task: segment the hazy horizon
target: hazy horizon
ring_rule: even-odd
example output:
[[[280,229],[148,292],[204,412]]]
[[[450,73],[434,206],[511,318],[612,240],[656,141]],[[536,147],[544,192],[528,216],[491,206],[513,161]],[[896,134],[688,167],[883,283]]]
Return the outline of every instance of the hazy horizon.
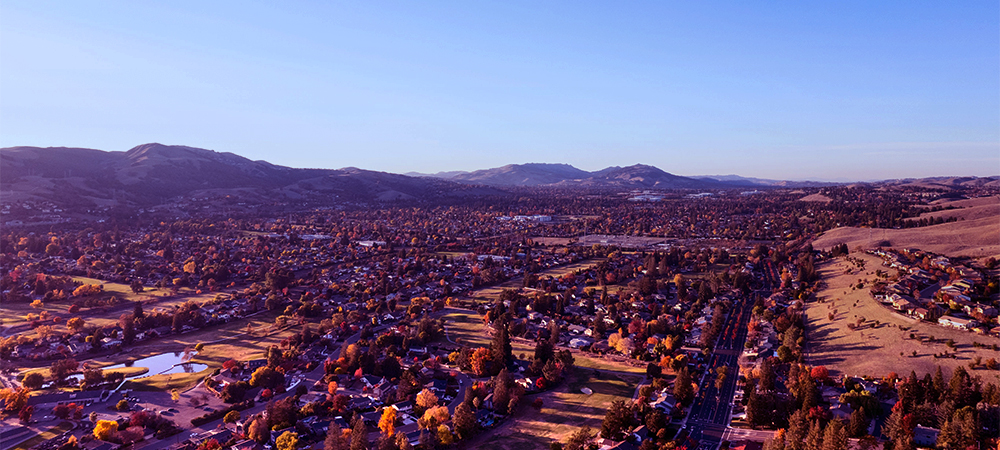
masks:
[[[149,141],[203,148],[292,167],[359,168],[397,173],[481,170],[521,162],[566,163],[587,171],[643,163],[683,176],[726,174],[780,180],[861,181],[940,176],[994,176],[1000,173],[1000,9],[995,1],[960,5],[904,2],[823,5],[635,4],[574,3],[277,5],[232,3],[45,3],[6,1],[0,7],[0,146],[68,146],[123,151]]]

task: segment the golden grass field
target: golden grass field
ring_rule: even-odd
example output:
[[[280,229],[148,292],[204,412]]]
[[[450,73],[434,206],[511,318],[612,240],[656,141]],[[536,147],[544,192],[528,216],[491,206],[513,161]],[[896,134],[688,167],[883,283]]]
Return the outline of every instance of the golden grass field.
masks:
[[[813,242],[814,248],[826,250],[835,245],[845,243],[853,250],[858,247],[869,248],[880,245],[898,248],[914,248],[950,256],[968,256],[976,258],[1000,257],[1000,196],[946,202],[934,202],[934,206],[953,206],[959,209],[925,213],[920,217],[957,217],[959,221],[924,227],[904,229],[881,229],[850,227],[842,227],[827,231]]]
[[[523,285],[524,280],[523,276],[519,276],[497,285],[476,290],[469,293],[468,298],[486,298],[492,300],[499,296],[502,291],[506,289],[521,289]],[[553,268],[537,273],[540,278],[548,276],[556,278],[582,270],[588,269],[594,266],[604,259],[601,258],[592,258]]]
[[[571,435],[584,426],[590,426],[593,431],[599,433],[602,422],[608,407],[615,400],[631,400],[642,377],[630,375],[604,375],[600,378],[594,378],[592,371],[578,369],[559,388],[541,394],[524,397],[515,416],[493,430],[488,431],[470,443],[470,448],[490,447],[499,450],[512,450],[549,449],[552,442],[565,443]],[[541,398],[544,404],[539,411],[530,405],[537,398]],[[580,392],[581,387],[587,387],[593,390],[593,394],[587,395]]]
[[[906,375],[912,370],[919,376],[931,372],[939,365],[948,373],[959,365],[967,366],[976,357],[1000,359],[1000,352],[974,347],[973,342],[991,345],[1000,343],[1000,339],[945,327],[907,317],[885,308],[870,296],[867,282],[864,289],[851,290],[851,284],[855,285],[861,280],[875,281],[874,271],[883,267],[881,258],[861,253],[851,253],[852,257],[866,260],[865,269],[847,274],[846,269],[855,267],[843,258],[822,262],[819,267],[820,275],[825,285],[817,292],[816,300],[806,304],[805,312],[807,327],[806,359],[809,365],[825,365],[833,374],[866,375],[880,377],[890,372]],[[970,372],[982,377],[984,381],[1000,382],[1000,372],[980,368]],[[846,324],[856,321],[859,316],[865,318],[869,325],[851,331]],[[958,358],[935,358],[934,354],[946,352],[957,353]],[[932,336],[937,340],[933,343],[922,343],[919,338]],[[945,344],[951,338],[956,344],[956,350],[949,349]],[[870,326],[875,319],[882,323],[876,328]],[[827,315],[835,310],[836,314],[832,322]],[[917,339],[910,339],[910,333],[914,333]]]
[[[69,314],[68,309],[76,299],[71,299],[55,302],[44,302],[43,308],[33,308],[27,303],[6,303],[0,312],[0,324],[9,327],[21,326],[24,330],[18,329],[18,333],[33,337],[37,335],[34,330],[26,327],[25,318],[27,314],[38,314],[45,310],[54,317],[58,316],[62,318],[61,323],[57,324],[50,321],[45,325],[51,325],[55,333],[70,333],[65,324],[68,319],[75,317],[83,318],[87,324],[102,327],[117,323],[119,315],[132,312],[131,302],[140,301],[147,313],[155,308],[170,308],[191,300],[202,303],[214,298],[219,292],[204,292],[199,294],[195,289],[187,288],[180,289],[177,295],[171,295],[168,289],[146,287],[144,291],[137,294],[133,293],[128,285],[119,283],[105,282],[97,279],[82,277],[74,277],[73,280],[86,284],[104,285],[104,292],[97,296],[104,298],[116,297],[123,302],[105,307],[83,308],[76,314]]]

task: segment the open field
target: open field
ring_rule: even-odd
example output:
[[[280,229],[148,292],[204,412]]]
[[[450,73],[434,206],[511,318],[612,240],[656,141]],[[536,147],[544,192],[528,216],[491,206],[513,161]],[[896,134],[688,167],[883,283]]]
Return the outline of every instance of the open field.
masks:
[[[458,344],[467,345],[471,347],[490,346],[491,339],[487,332],[481,316],[477,312],[468,311],[448,314],[442,318],[446,320],[445,327],[449,340]]]
[[[537,274],[540,278],[548,276],[556,278],[581,270],[588,269],[603,260],[595,257],[574,263],[548,269]],[[520,289],[523,285],[523,276],[519,276],[498,285],[480,289],[471,292],[467,297],[474,298],[482,298],[495,299],[504,289]]]
[[[991,345],[1000,343],[1000,339],[945,327],[907,317],[885,308],[870,296],[867,283],[864,289],[852,290],[850,286],[864,279],[875,280],[874,271],[882,267],[880,258],[860,253],[851,253],[852,257],[864,259],[866,263],[865,269],[846,275],[845,270],[855,267],[842,258],[824,262],[818,268],[825,286],[817,293],[817,300],[806,304],[805,319],[807,328],[806,359],[809,365],[824,365],[834,374],[882,376],[893,371],[902,375],[914,370],[919,377],[931,372],[939,365],[948,373],[959,365],[967,366],[977,356],[1000,359],[1000,352],[972,346],[973,342]],[[982,377],[984,381],[1000,381],[1000,372],[980,368],[970,372]],[[855,323],[859,317],[864,317],[868,323],[854,330],[848,328],[848,323]],[[935,358],[934,355],[945,352],[957,353],[957,358]],[[952,350],[944,344],[950,339],[956,343],[956,350]],[[921,337],[928,338],[935,337],[935,342],[920,342]],[[832,322],[827,316],[835,310],[836,314]],[[877,328],[872,325],[875,320],[882,322]],[[909,338],[912,332],[917,339]]]
[[[73,280],[86,284],[104,285],[104,292],[97,296],[102,299],[117,298],[121,301],[113,305],[94,307],[85,307],[75,314],[71,314],[67,311],[76,299],[69,299],[56,302],[45,302],[42,308],[33,308],[29,303],[7,303],[0,312],[0,323],[11,328],[3,334],[23,334],[34,337],[36,332],[24,321],[27,314],[38,314],[45,310],[54,317],[57,316],[63,319],[60,324],[50,323],[55,333],[70,333],[65,324],[67,320],[73,317],[80,317],[89,325],[104,327],[117,323],[119,316],[124,313],[130,313],[133,309],[133,302],[142,302],[145,311],[150,312],[156,308],[170,308],[188,301],[195,301],[201,303],[212,299],[220,292],[204,292],[199,294],[195,289],[181,288],[175,296],[167,289],[146,287],[143,292],[135,294],[127,284],[105,282],[98,279],[74,276]]]
[[[949,256],[967,256],[979,258],[1000,257],[1000,197],[980,198],[935,204],[935,206],[955,206],[959,209],[925,213],[920,217],[957,217],[960,221],[916,228],[902,229],[881,229],[850,227],[837,228],[826,232],[813,243],[814,248],[826,250],[837,244],[846,243],[852,250],[858,247],[870,248],[878,245],[899,248],[916,248]]]
[[[591,371],[577,369],[558,389],[537,395],[524,397],[515,418],[505,422],[495,430],[489,431],[475,440],[471,448],[488,446],[496,449],[513,450],[548,449],[551,442],[565,443],[569,436],[585,425],[598,432],[607,409],[612,402],[618,400],[631,400],[641,376],[616,376],[606,375],[601,378],[594,378]],[[543,400],[543,407],[538,411],[530,405],[537,397]],[[586,395],[579,391],[583,386],[593,390],[594,394]]]

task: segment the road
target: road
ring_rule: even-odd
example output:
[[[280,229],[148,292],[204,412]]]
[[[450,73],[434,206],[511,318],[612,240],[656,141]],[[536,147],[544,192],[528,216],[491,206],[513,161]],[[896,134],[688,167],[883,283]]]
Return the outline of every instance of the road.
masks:
[[[757,292],[746,295],[737,300],[723,326],[723,330],[718,339],[713,353],[709,358],[705,374],[700,382],[700,387],[685,422],[690,436],[708,447],[714,447],[733,432],[729,427],[734,397],[739,371],[738,359],[744,347],[748,333],[748,324],[752,314],[754,303],[753,299],[756,294],[769,295],[776,273],[768,260],[764,265],[761,277],[762,288]],[[716,369],[720,367],[727,367],[727,377],[720,390],[716,388]]]

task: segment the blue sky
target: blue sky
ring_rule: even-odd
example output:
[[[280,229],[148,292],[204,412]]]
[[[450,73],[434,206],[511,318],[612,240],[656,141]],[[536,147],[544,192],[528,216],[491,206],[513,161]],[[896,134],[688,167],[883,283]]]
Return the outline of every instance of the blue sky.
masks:
[[[1000,174],[1000,7],[996,1],[952,2],[460,2],[60,2],[3,0],[0,4],[0,146],[68,146],[120,151],[148,142],[196,146],[296,167],[358,167],[392,172],[470,170],[524,162],[566,162],[586,170],[645,162],[680,175],[733,174],[768,178],[862,180],[928,176]]]

